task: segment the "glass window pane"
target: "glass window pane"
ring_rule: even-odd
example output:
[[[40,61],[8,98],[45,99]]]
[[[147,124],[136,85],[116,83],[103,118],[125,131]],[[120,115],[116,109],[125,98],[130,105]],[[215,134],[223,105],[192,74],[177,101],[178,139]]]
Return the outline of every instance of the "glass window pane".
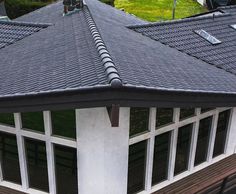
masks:
[[[6,124],[11,126],[15,126],[14,119],[14,115],[11,113],[0,113],[0,123],[2,124]]]
[[[29,184],[30,188],[33,188],[48,192],[49,191],[48,180],[47,161],[46,154],[46,150],[45,143],[41,141],[29,139],[27,137],[25,140],[25,145],[27,158],[28,170]]]
[[[19,162],[17,146],[16,137],[17,136],[4,133],[1,132],[0,135],[0,159],[2,167],[3,179],[4,180],[12,182],[19,184],[21,184],[21,180]]]
[[[180,174],[182,172],[187,170],[188,166],[189,156],[191,140],[192,130],[193,125],[191,124],[179,128],[178,133],[177,145],[176,156],[175,166],[174,175]]]
[[[154,185],[163,181],[163,180],[167,180],[168,172],[169,154],[170,145],[171,137],[171,132],[167,132],[167,133],[162,134],[155,137],[154,157],[153,166],[152,185]]]
[[[182,120],[186,118],[188,118],[195,115],[195,109],[193,108],[187,108],[185,109],[180,109],[180,120]]]
[[[51,111],[52,125],[53,130],[53,134],[56,135],[64,137],[72,138],[75,139],[76,137],[76,127],[75,114],[75,110],[64,110],[62,111]]]
[[[204,113],[215,109],[216,108],[201,108],[201,113]]]
[[[145,172],[146,160],[146,156],[147,142],[145,141],[141,141],[143,142],[140,142],[130,146],[129,149],[129,158],[128,177],[128,189],[127,193],[129,194],[133,194],[138,192],[144,190]]]
[[[27,129],[33,130],[35,131],[44,132],[44,127],[43,112],[29,112],[25,113],[21,113],[22,127],[22,128]]]
[[[158,128],[165,125],[169,124],[173,122],[173,109],[171,108],[157,108],[156,119],[156,127]]]
[[[55,159],[56,180],[57,188],[57,194],[73,194],[78,193],[78,189],[77,184],[78,186],[77,177],[77,154],[76,149],[57,145],[54,145]]]
[[[209,145],[209,141],[211,129],[212,123],[212,117],[210,117],[200,120],[199,127],[198,137],[197,142],[196,153],[195,158],[195,162],[194,164],[195,166],[200,164],[206,161],[207,157],[208,149]]]
[[[227,133],[229,120],[230,114],[230,110],[226,110],[228,111],[221,112],[219,115],[217,126],[217,128],[214,147],[213,157],[215,157],[219,155],[224,153],[225,144],[226,140]]]
[[[146,131],[148,131],[149,119],[149,108],[131,108],[130,111],[130,136],[136,135],[142,133]]]

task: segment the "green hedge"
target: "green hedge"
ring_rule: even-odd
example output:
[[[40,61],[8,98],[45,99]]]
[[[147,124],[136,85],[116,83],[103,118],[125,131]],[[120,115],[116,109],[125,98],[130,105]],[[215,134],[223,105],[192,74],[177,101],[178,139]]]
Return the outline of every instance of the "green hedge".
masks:
[[[47,5],[48,4],[52,2],[52,0],[35,1],[29,0],[6,0],[5,3],[6,8],[8,16],[12,19],[16,18],[23,15],[40,8]]]
[[[101,2],[114,6],[114,1],[116,0],[100,0]]]

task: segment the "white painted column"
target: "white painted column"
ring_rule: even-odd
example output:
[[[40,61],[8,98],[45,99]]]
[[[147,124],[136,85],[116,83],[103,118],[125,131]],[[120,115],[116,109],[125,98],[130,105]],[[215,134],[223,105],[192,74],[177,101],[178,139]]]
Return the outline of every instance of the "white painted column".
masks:
[[[77,114],[78,150],[78,159],[79,181],[79,194],[126,194],[127,192],[128,157],[129,139],[129,108],[120,108],[120,122],[119,127],[111,127],[110,120],[106,108],[101,108],[81,109],[77,110]]]
[[[236,108],[232,108],[231,113],[231,115],[229,125],[226,144],[226,154],[231,154],[236,153],[236,140],[235,142],[236,138]]]

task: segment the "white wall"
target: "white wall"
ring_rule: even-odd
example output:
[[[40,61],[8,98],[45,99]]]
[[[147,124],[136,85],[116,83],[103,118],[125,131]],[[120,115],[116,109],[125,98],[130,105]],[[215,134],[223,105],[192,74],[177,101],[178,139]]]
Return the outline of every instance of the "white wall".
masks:
[[[106,108],[103,108],[99,108],[81,109],[77,110],[78,149],[79,191],[80,194],[126,194],[127,190],[128,157],[129,135],[129,108],[120,108],[120,123],[119,127],[111,127],[110,120]]]

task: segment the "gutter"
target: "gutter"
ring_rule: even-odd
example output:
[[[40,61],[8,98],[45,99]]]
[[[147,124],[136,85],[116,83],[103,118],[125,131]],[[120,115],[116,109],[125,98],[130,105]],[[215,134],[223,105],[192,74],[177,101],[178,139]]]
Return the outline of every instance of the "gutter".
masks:
[[[131,85],[117,88],[113,88],[110,86],[102,86],[67,90],[63,91],[55,91],[30,94],[24,95],[6,96],[0,98],[0,112],[26,112],[31,111],[54,110],[66,109],[83,108],[104,107],[108,107],[116,104],[122,107],[177,107],[183,108],[184,107],[201,107],[205,108],[214,107],[236,107],[236,93],[211,92],[197,91],[170,90],[146,88],[147,87],[136,87]]]

